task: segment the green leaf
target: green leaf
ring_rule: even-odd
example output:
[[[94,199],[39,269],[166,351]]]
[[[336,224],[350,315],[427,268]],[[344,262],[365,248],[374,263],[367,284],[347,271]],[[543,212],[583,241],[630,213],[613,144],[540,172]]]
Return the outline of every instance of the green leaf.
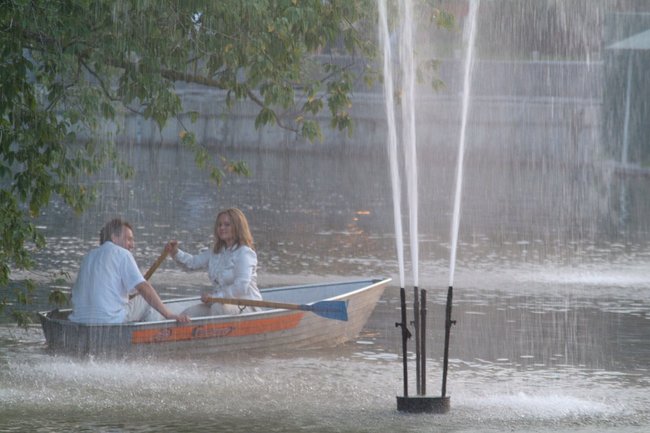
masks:
[[[17,324],[17,325],[26,329],[29,325],[33,323],[33,320],[30,313],[25,311],[21,311],[15,310],[11,313],[12,318]]]
[[[60,290],[56,289],[51,291],[48,297],[48,303],[59,307],[62,306],[67,305],[69,301],[68,297],[65,293]]]
[[[258,114],[255,120],[255,128],[259,128],[262,126],[276,122],[275,121],[275,113],[270,109],[266,107],[263,107]]]

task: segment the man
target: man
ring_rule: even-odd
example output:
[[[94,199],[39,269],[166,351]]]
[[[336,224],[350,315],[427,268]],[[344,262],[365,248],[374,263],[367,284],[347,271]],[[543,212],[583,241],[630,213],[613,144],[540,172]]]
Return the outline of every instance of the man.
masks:
[[[131,252],[134,247],[133,229],[129,223],[118,218],[108,222],[100,232],[100,246],[92,251],[84,258],[76,281],[72,290],[73,313],[69,317],[71,321],[82,323],[120,323],[144,320],[152,307],[167,319],[174,319],[182,323],[190,322],[188,316],[175,314],[164,305],[156,291],[145,279],[136,264]],[[139,293],[129,301],[129,295],[135,292]]]

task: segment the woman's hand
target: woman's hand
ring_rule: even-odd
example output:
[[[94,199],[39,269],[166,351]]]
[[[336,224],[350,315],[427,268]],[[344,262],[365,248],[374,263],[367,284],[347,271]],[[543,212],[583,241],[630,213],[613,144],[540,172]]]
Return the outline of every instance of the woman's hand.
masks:
[[[208,292],[203,292],[201,296],[201,301],[204,303],[209,304],[213,303],[208,300],[212,297],[212,294]]]
[[[165,251],[166,251],[173,257],[175,257],[178,252],[178,241],[174,240],[170,240],[165,246]]]

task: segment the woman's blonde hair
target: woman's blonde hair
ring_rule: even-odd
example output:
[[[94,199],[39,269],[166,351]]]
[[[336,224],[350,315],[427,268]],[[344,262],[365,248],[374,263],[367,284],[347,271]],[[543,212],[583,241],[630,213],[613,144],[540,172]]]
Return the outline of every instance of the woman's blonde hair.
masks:
[[[254,249],[254,243],[247,219],[242,211],[236,208],[230,208],[218,213],[216,218],[214,228],[215,243],[213,251],[217,253],[226,247],[226,243],[218,237],[218,221],[220,216],[224,214],[228,215],[232,223],[234,230],[235,245],[239,246],[244,245]]]

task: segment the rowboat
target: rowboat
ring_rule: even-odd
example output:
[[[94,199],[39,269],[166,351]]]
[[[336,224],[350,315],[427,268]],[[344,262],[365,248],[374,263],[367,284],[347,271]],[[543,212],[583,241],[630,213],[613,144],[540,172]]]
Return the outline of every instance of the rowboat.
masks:
[[[120,324],[79,324],[68,320],[71,309],[57,309],[38,313],[48,348],[54,353],[115,357],[131,355],[170,354],[174,353],[191,354],[208,354],[238,351],[275,351],[303,347],[321,348],[334,346],[352,339],[358,336],[374,309],[390,279],[386,278],[279,287],[261,290],[263,300],[273,307],[235,315],[193,317],[189,323],[179,323],[173,320],[161,320]],[[188,297],[163,301],[173,312],[178,313],[200,302],[200,297]],[[329,317],[327,312],[319,311],[320,305],[344,303],[347,318]]]

